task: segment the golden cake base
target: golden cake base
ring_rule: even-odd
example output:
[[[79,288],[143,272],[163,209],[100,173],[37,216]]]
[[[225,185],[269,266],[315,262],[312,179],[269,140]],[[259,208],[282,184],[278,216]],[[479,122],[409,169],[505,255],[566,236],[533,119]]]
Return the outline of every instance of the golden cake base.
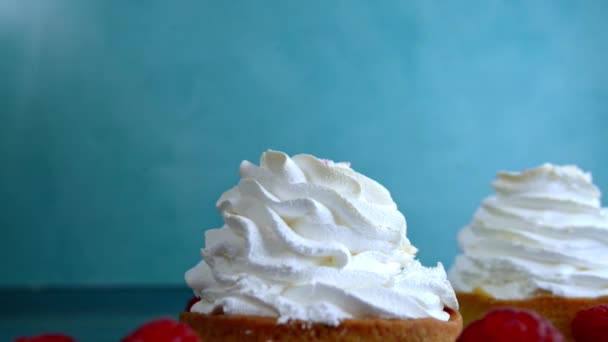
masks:
[[[571,332],[570,324],[578,311],[602,304],[608,304],[608,297],[590,298],[569,298],[553,296],[548,294],[539,295],[533,298],[522,300],[500,300],[482,293],[460,293],[456,293],[460,306],[460,311],[463,317],[464,327],[472,322],[481,318],[490,310],[499,308],[510,307],[535,311],[535,312],[551,321],[556,328],[561,331],[567,341],[574,341]]]
[[[457,312],[450,311],[450,320],[445,322],[430,318],[410,320],[372,319],[351,319],[342,321],[338,327],[329,326],[321,323],[311,323],[299,321],[293,321],[283,324],[276,324],[276,318],[251,316],[223,315],[211,315],[189,312],[180,313],[180,321],[188,325],[196,331],[204,342],[220,341],[362,341],[444,342],[454,342],[462,331],[462,316]]]

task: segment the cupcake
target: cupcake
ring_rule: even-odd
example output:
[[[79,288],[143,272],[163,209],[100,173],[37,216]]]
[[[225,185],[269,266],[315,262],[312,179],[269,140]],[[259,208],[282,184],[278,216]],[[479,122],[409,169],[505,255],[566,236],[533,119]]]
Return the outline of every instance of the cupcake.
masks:
[[[600,191],[592,182],[591,175],[574,166],[559,166],[545,164],[539,167],[521,172],[500,172],[492,186],[497,193],[485,199],[474,216],[472,222],[459,233],[458,240],[463,253],[457,257],[449,275],[460,303],[465,326],[481,317],[490,309],[509,306],[533,310],[550,320],[568,339],[572,339],[570,325],[577,311],[608,302],[608,211],[600,206]]]
[[[354,171],[348,163],[336,163],[306,155],[298,155],[291,158],[282,152],[268,151],[261,156],[260,167],[246,161],[240,165],[240,183],[222,195],[216,204],[224,221],[223,227],[206,231],[201,261],[186,273],[186,281],[200,300],[180,316],[180,320],[195,329],[204,341],[282,340],[301,341],[365,340],[370,341],[454,341],[463,327],[455,295],[441,264],[431,268],[424,267],[415,258],[416,250],[406,236],[406,222],[387,190],[376,182]]]

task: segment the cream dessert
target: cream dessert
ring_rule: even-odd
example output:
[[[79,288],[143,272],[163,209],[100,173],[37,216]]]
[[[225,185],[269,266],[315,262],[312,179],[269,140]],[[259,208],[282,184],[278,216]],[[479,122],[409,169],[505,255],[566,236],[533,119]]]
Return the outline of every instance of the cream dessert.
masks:
[[[521,172],[500,172],[492,185],[496,193],[484,200],[474,216],[472,222],[459,233],[458,241],[463,253],[457,257],[454,266],[450,269],[449,277],[461,302],[465,325],[482,314],[478,312],[471,318],[466,308],[479,307],[479,301],[492,301],[492,306],[503,305],[530,305],[529,299],[551,302],[553,306],[561,306],[554,301],[559,298],[570,299],[582,306],[597,302],[608,302],[608,211],[600,206],[600,191],[592,182],[592,177],[575,166],[544,165]],[[479,300],[471,304],[471,296]],[[569,316],[561,319],[569,320]]]
[[[206,321],[212,316],[262,318],[275,325],[299,322],[332,329],[361,320],[409,320],[452,324],[451,335],[458,331],[458,302],[441,264],[431,268],[422,266],[415,258],[416,249],[406,237],[406,221],[386,189],[378,183],[356,172],[347,164],[318,159],[309,155],[297,155],[292,158],[281,152],[269,151],[262,155],[259,167],[246,161],[240,165],[240,183],[222,195],[217,204],[224,221],[223,227],[205,232],[206,245],[202,252],[203,260],[186,273],[186,281],[200,300],[190,310]],[[192,316],[183,315],[182,319],[188,322],[197,320]]]

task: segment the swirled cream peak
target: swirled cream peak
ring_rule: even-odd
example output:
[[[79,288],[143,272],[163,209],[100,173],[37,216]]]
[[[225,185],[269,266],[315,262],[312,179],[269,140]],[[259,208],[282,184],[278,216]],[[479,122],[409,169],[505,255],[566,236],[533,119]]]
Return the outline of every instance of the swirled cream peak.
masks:
[[[461,231],[458,238],[463,254],[459,256],[450,272],[450,279],[456,291],[467,292],[481,290],[499,299],[521,299],[545,293],[567,297],[596,297],[608,295],[608,211],[600,207],[600,191],[592,182],[591,175],[574,166],[559,166],[545,164],[539,167],[518,173],[500,172],[493,186],[497,193],[485,199],[475,214],[472,222]]]
[[[291,158],[282,152],[268,151],[262,155],[259,167],[246,161],[241,164],[239,184],[222,195],[217,204],[224,220],[224,227],[208,230],[205,235],[206,247],[202,250],[203,260],[186,274],[187,283],[201,299],[191,310],[196,312],[252,315],[277,317],[280,323],[290,320],[300,320],[337,325],[342,319],[372,317],[395,318],[414,318],[431,317],[446,321],[449,317],[444,307],[457,308],[455,296],[442,265],[426,269],[414,257],[416,250],[406,237],[406,222],[387,190],[376,182],[356,172],[346,163],[336,163],[306,155],[298,155]]]

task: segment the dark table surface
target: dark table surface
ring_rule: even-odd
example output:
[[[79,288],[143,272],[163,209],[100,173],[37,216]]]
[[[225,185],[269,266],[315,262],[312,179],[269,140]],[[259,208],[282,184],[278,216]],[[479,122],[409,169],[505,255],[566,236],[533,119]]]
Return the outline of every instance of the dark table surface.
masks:
[[[20,336],[27,336],[50,332],[59,332],[67,334],[83,342],[117,341],[146,321],[162,317],[177,317],[192,296],[191,290],[186,288],[152,288],[88,289],[79,288],[75,289],[58,289],[36,290],[8,289],[0,290],[0,341],[11,341]]]

